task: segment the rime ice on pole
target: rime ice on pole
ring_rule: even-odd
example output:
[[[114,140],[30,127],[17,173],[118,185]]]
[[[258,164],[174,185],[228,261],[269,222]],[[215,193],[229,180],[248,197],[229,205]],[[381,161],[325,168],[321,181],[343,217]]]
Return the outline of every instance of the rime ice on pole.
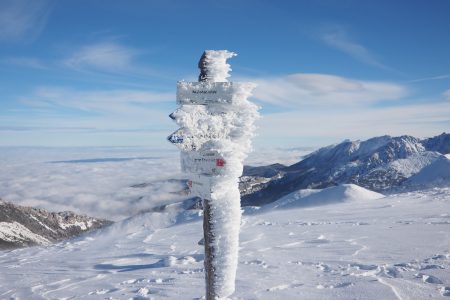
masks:
[[[206,50],[199,63],[201,84],[182,82],[178,83],[178,91],[182,94],[186,91],[192,91],[192,99],[185,98],[186,102],[178,102],[182,105],[171,115],[181,128],[183,136],[180,144],[182,165],[185,171],[196,173],[191,175],[191,183],[196,185],[194,190],[202,197],[210,215],[210,230],[213,238],[210,245],[214,253],[212,263],[214,280],[213,287],[215,297],[221,299],[229,296],[235,291],[235,281],[238,259],[239,232],[241,219],[240,196],[238,185],[238,180],[243,170],[243,161],[251,150],[251,139],[255,131],[254,121],[259,118],[258,107],[247,99],[256,85],[249,83],[228,83],[227,79],[230,75],[231,67],[226,61],[237,54],[224,50],[220,51]],[[208,164],[211,156],[201,156],[206,153],[218,155],[216,172],[202,175],[200,163]],[[170,138],[179,141],[179,136],[175,132]],[[203,93],[206,97],[197,97],[197,93]],[[204,90],[195,90],[197,86],[204,87]],[[217,93],[210,97],[209,93]],[[196,100],[199,105],[193,105]],[[231,99],[226,98],[231,95]]]
[[[220,297],[228,297],[235,291],[235,281],[238,259],[239,232],[241,216],[240,205],[240,195],[238,187],[238,178],[242,175],[243,167],[243,161],[251,149],[251,140],[254,130],[254,122],[258,117],[257,106],[247,100],[255,86],[251,84],[234,84],[233,101],[226,114],[217,119],[213,117],[206,121],[208,129],[212,129],[219,132],[228,132],[227,138],[223,139],[212,140],[202,146],[211,150],[216,150],[223,156],[226,162],[224,174],[211,178],[211,212],[214,222],[213,232],[215,237],[214,241],[215,257],[213,263],[215,270],[215,290]],[[231,67],[225,61],[237,54],[226,51],[205,51],[207,66],[207,76],[213,81],[227,81]],[[214,106],[207,107],[210,115],[215,116],[221,108]]]

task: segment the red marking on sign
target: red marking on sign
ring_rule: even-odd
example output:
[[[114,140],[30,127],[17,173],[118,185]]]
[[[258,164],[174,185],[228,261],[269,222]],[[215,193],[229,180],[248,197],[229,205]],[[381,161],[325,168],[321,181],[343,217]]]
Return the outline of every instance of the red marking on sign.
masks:
[[[192,182],[190,179],[187,183],[188,187],[191,188],[192,188]]]
[[[225,160],[221,159],[216,159],[216,166],[219,167],[224,167],[225,163]]]

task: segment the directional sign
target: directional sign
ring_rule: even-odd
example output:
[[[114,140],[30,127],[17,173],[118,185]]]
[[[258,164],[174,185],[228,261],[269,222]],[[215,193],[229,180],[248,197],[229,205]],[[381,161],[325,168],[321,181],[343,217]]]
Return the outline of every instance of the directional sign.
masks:
[[[190,178],[188,181],[188,185],[190,193],[190,195],[202,198],[203,199],[210,199],[211,197],[211,176],[205,175],[190,174]]]
[[[224,134],[220,133],[216,133],[211,132],[194,134],[189,133],[186,128],[180,128],[169,136],[167,137],[168,141],[172,143],[176,146],[183,151],[193,151],[199,149],[206,142],[210,140],[224,138]]]
[[[214,175],[218,175],[222,174],[226,166],[226,162],[222,156],[216,151],[203,151],[199,152],[195,151],[191,151],[187,152],[181,152],[181,167],[183,172],[190,173],[199,174]]]
[[[173,133],[169,136],[167,137],[168,141],[172,143],[178,147],[180,149],[185,151],[189,151],[196,150],[196,148],[194,144],[193,143],[193,139],[186,134],[185,130],[181,129],[179,129]]]
[[[181,81],[177,83],[177,104],[193,104],[197,105],[220,104],[231,104],[233,95],[233,86],[232,82],[189,82]]]

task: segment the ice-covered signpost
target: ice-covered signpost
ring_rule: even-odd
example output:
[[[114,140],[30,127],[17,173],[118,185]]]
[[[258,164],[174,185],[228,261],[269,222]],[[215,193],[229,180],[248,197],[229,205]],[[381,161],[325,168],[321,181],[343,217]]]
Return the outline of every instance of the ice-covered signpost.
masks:
[[[243,170],[243,161],[251,149],[251,140],[255,128],[254,122],[259,116],[257,106],[247,100],[255,86],[251,83],[228,82],[230,66],[226,61],[237,54],[224,50],[219,51],[205,50],[199,62],[200,73],[198,82],[189,82],[181,81],[177,83],[177,104],[181,106],[169,116],[181,127],[167,138],[181,149],[181,166],[183,171],[189,174],[189,186],[192,194],[203,199],[204,219],[203,223],[205,246],[205,265],[206,299],[225,299],[234,292],[238,257],[239,231],[241,218],[240,197],[238,182]]]

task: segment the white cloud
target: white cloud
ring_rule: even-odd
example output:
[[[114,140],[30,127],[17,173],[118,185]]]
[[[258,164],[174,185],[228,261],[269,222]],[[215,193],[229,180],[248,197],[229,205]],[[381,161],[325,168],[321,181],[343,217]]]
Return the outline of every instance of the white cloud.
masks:
[[[383,69],[392,71],[392,69],[379,61],[367,48],[360,44],[356,42],[351,40],[346,32],[341,27],[332,31],[323,34],[322,39],[326,44],[330,46],[351,56],[357,60],[366,64],[374,66]]]
[[[287,146],[309,146],[324,145],[340,141],[347,138],[353,139],[364,138],[385,134],[398,135],[409,134],[417,136],[432,136],[450,130],[450,107],[447,102],[438,101],[441,100],[412,102],[409,86],[391,82],[358,80],[323,74],[304,74],[300,73],[282,77],[254,80],[258,85],[254,92],[254,97],[264,103],[285,108],[284,112],[270,113],[266,114],[259,122],[260,129],[255,140],[257,146],[268,146],[276,144]],[[450,100],[450,90],[444,92],[443,96]]]
[[[95,91],[82,91],[64,88],[52,87],[41,87],[36,89],[31,96],[20,98],[21,102],[32,106],[57,110],[64,107],[96,113],[102,113],[125,115],[132,115],[137,116],[142,114],[149,110],[154,110],[148,104],[174,101],[174,93],[160,93],[144,90],[113,90],[105,91],[99,90]]]
[[[30,95],[20,99],[21,103],[27,106],[23,111],[11,114],[6,111],[1,115],[0,128],[1,138],[0,145],[50,145],[54,146],[99,145],[105,146],[112,145],[155,145],[165,143],[165,137],[176,129],[176,125],[167,115],[176,107],[174,99],[176,92],[166,93],[161,93],[143,90],[82,91],[63,88],[47,87],[42,87],[37,89]]]
[[[446,90],[443,94],[443,96],[444,96],[446,100],[450,101],[450,89]]]
[[[37,37],[45,27],[48,16],[51,10],[50,1],[36,1],[14,0],[6,0],[0,2],[0,41],[17,41],[26,39],[31,40]]]
[[[64,64],[76,70],[84,70],[82,69],[112,72],[123,71],[128,71],[133,68],[133,60],[138,53],[138,51],[115,42],[107,41],[81,47],[73,53],[64,61]]]
[[[408,94],[408,90],[406,86],[388,82],[356,80],[338,76],[323,74],[314,74],[298,73],[291,75],[278,78],[251,80],[259,84],[254,92],[254,96],[261,101],[285,107],[324,106],[360,106],[387,100],[396,100],[401,99]]]
[[[420,78],[412,80],[408,81],[412,83],[428,81],[439,80],[446,79],[450,78],[450,74],[444,74],[446,75],[441,75],[429,77]]]
[[[276,141],[287,146],[300,146],[323,145],[341,141],[346,138],[353,139],[363,139],[387,134],[395,136],[407,134],[420,137],[432,136],[450,130],[450,104],[442,103],[418,104],[390,107],[381,107],[375,108],[363,107],[348,108],[340,107],[321,109],[300,109],[293,111],[265,115],[258,123],[260,129],[255,142],[259,145],[267,145]]]

